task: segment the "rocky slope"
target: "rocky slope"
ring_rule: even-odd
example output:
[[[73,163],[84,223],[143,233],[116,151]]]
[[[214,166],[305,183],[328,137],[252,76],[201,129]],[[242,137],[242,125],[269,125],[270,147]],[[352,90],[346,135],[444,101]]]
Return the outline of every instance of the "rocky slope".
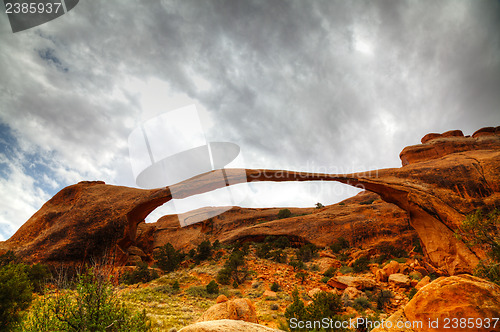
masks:
[[[409,213],[411,224],[421,239],[426,255],[431,263],[446,270],[450,274],[469,272],[478,263],[478,257],[452,234],[466,214],[478,208],[489,208],[500,205],[500,129],[496,128],[482,128],[470,137],[464,137],[459,131],[440,135],[427,135],[422,140],[422,144],[405,148],[400,154],[404,167],[344,175],[303,173],[277,170],[226,170],[227,183],[233,184],[256,181],[336,181],[364,188],[380,195],[384,201],[395,204]],[[13,249],[30,260],[56,261],[60,260],[77,261],[102,253],[103,247],[113,247],[114,242],[118,260],[123,263],[128,259],[127,250],[136,243],[137,227],[151,211],[172,198],[171,191],[181,198],[213,190],[225,184],[214,181],[214,171],[162,189],[144,190],[106,185],[99,182],[78,184],[64,189],[48,202],[7,241],[0,244],[0,250]],[[265,228],[266,224],[247,231],[249,236],[259,235],[259,228]]]

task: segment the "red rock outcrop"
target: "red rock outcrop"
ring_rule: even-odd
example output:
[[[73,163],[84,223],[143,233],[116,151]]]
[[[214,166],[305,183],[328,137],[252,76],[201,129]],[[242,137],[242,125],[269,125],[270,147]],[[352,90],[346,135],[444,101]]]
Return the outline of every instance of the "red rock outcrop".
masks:
[[[478,208],[500,207],[500,135],[496,129],[481,131],[474,137],[453,136],[457,133],[428,140],[423,144],[406,148],[400,153],[404,167],[344,175],[307,173],[277,170],[224,170],[230,184],[258,181],[336,181],[363,188],[379,194],[386,202],[393,203],[409,213],[411,224],[421,239],[426,255],[432,264],[454,274],[471,271],[478,261],[478,257],[452,234],[467,214]],[[117,252],[125,251],[135,242],[137,226],[154,209],[172,198],[170,190],[175,190],[181,198],[214,190],[226,184],[214,181],[214,174],[221,171],[213,171],[162,189],[144,190],[106,185],[102,183],[82,183],[64,189],[48,202],[8,240],[0,245],[0,249],[13,248],[26,257],[36,260],[81,260],[99,251],[104,246],[113,244],[112,239],[117,239]]]

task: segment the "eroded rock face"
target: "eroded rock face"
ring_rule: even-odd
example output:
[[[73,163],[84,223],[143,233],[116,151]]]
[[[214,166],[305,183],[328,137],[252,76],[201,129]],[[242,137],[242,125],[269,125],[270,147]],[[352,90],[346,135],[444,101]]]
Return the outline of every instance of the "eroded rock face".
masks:
[[[442,277],[421,288],[412,299],[404,308],[404,314],[407,320],[411,322],[421,321],[425,324],[420,328],[412,327],[416,331],[489,331],[498,330],[498,324],[496,328],[478,328],[472,329],[456,327],[452,329],[452,323],[448,324],[448,329],[445,325],[445,319],[458,318],[471,318],[475,323],[478,318],[484,323],[485,318],[500,317],[500,287],[492,283],[482,279],[468,275],[458,275],[460,276]],[[429,327],[426,323],[430,321],[439,321],[438,328]]]

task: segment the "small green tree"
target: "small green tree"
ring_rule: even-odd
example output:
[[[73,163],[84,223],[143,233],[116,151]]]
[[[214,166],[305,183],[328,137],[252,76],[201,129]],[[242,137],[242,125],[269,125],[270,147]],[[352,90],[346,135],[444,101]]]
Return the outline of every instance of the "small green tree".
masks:
[[[304,262],[308,262],[309,261],[314,257],[316,256],[318,249],[314,244],[310,243],[309,243],[305,245],[301,247],[300,247],[296,255],[298,259]]]
[[[221,284],[229,284],[231,280],[238,285],[242,284],[248,275],[248,269],[244,257],[244,253],[239,250],[233,250],[230,256],[225,263],[223,268],[219,272],[217,276],[217,281]]]
[[[316,204],[316,209],[320,209],[324,207],[325,206],[321,203],[319,202],[317,203]]]
[[[0,268],[0,331],[9,331],[20,319],[20,312],[28,307],[32,300],[32,286],[26,271],[27,267],[23,264],[16,264],[11,262]]]
[[[365,256],[362,256],[354,261],[352,265],[353,271],[357,273],[365,271],[368,269],[368,265],[370,261],[369,257]]]
[[[304,284],[306,278],[308,277],[308,273],[304,271],[299,271],[301,272],[296,273],[296,278],[300,279],[301,280],[301,284]]]
[[[349,241],[342,237],[339,237],[330,247],[333,253],[338,253],[344,249],[348,249],[350,244],[349,245]]]
[[[281,209],[278,213],[278,219],[283,219],[288,218],[292,216],[291,211],[288,209]]]
[[[164,271],[171,272],[175,270],[179,265],[182,260],[182,255],[179,251],[174,248],[172,244],[168,243],[163,246],[159,248],[159,249],[154,255],[154,257],[157,261],[157,266]]]
[[[219,293],[219,289],[218,285],[216,281],[212,280],[206,286],[206,290],[208,294],[217,294]]]
[[[460,228],[455,234],[457,238],[461,240],[470,247],[479,247],[486,253],[487,257],[480,261],[474,272],[480,277],[487,278],[500,285],[500,209],[495,209],[486,214],[482,209],[477,209],[474,213],[467,215]]]
[[[212,246],[209,240],[206,240],[202,242],[197,246],[197,252],[194,258],[198,263],[207,259],[211,256],[212,252]]]

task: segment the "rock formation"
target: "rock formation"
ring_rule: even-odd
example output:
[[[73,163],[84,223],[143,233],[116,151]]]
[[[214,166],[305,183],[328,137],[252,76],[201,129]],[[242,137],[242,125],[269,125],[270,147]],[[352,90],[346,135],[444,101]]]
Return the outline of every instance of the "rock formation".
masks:
[[[464,216],[478,208],[500,207],[500,134],[498,127],[479,130],[470,137],[464,137],[457,132],[424,138],[422,144],[405,148],[401,154],[403,167],[344,175],[307,173],[277,170],[224,170],[230,184],[259,181],[336,181],[364,188],[380,195],[385,202],[393,203],[409,213],[411,224],[418,234],[430,262],[452,274],[471,271],[478,261],[478,257],[452,234],[464,218]],[[169,187],[152,190],[144,190],[106,185],[102,183],[83,183],[65,188],[49,201],[34,215],[8,240],[0,245],[0,249],[14,249],[23,256],[35,261],[80,260],[102,252],[104,246],[112,247],[115,239],[117,244],[116,251],[124,257],[129,247],[136,243],[137,226],[155,208],[172,199],[171,190],[175,190],[177,198],[181,198],[214,190],[223,185],[213,180],[214,170]]]
[[[393,327],[406,325],[407,329],[391,329],[386,325],[382,328],[374,329],[373,332],[392,331],[421,332],[426,331],[498,331],[500,322],[496,322],[490,318],[500,317],[500,286],[482,279],[468,275],[459,275],[448,277],[441,277],[422,287],[406,305],[403,309],[394,314],[388,319]],[[489,326],[486,325],[489,320]]]
[[[193,324],[187,326],[178,331],[181,332],[225,332],[229,331],[236,332],[277,332],[282,331],[254,323],[247,322],[239,320],[222,319],[224,320],[219,320],[200,322]]]

